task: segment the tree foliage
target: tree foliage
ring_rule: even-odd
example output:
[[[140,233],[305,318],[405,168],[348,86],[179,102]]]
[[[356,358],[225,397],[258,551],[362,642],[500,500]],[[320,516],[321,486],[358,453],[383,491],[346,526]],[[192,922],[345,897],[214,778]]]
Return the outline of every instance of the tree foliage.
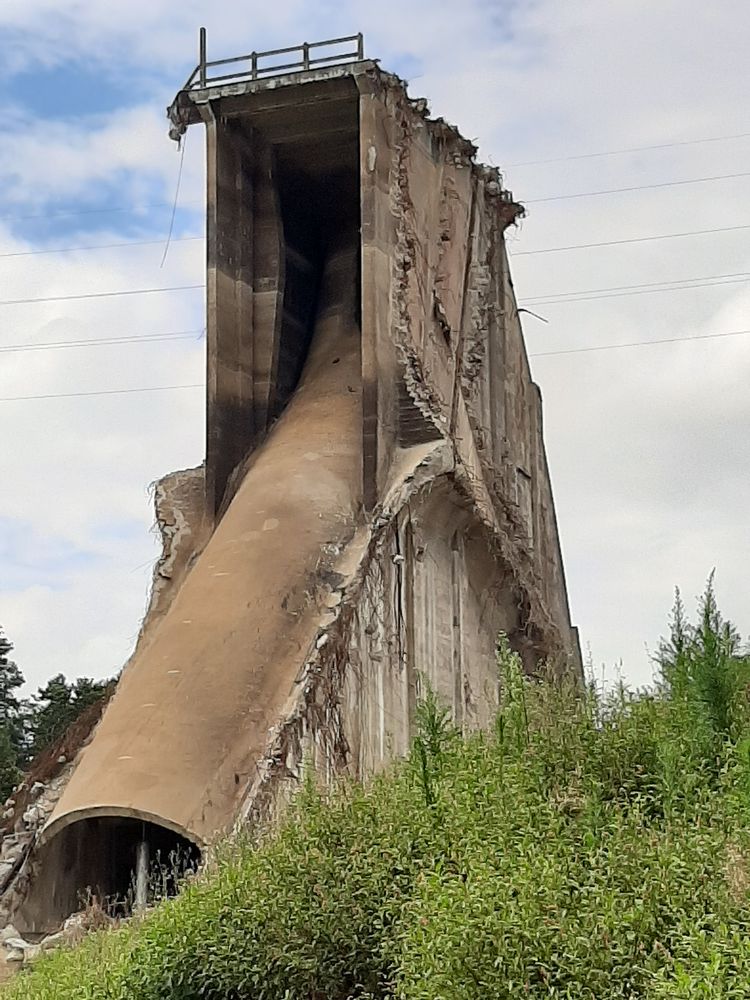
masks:
[[[106,682],[96,682],[88,678],[80,678],[73,682],[68,682],[63,674],[58,674],[49,680],[30,701],[27,716],[27,734],[30,756],[36,756],[60,738],[87,707],[101,698],[107,685]]]
[[[69,683],[62,674],[56,675],[28,699],[22,698],[19,693],[25,682],[24,677],[17,665],[9,658],[14,648],[0,628],[0,801],[7,799],[20,778],[22,771],[34,757],[54,743],[86,708],[100,698],[104,692],[108,682],[97,682],[84,677]]]
[[[18,695],[18,691],[24,683],[24,679],[17,665],[9,658],[13,648],[0,629],[0,800],[4,801],[10,795],[20,776],[19,765],[23,756],[25,738],[23,705]]]

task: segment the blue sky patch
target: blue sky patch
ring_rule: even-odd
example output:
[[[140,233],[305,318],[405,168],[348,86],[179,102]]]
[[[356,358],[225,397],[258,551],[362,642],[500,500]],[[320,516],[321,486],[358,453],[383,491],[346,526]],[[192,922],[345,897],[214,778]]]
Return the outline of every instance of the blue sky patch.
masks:
[[[2,570],[0,577],[0,591],[13,591],[40,584],[53,589],[61,589],[67,586],[71,574],[90,568],[104,557],[96,553],[82,549],[67,541],[58,537],[40,535],[30,524],[9,518],[0,518],[0,563]]]
[[[120,79],[102,72],[101,65],[93,62],[89,64],[68,62],[45,69],[34,67],[5,79],[3,88],[6,99],[22,107],[35,117],[54,119],[58,121],[79,119],[84,108],[87,116],[107,113],[134,106],[142,95],[138,93],[137,81],[130,77]]]

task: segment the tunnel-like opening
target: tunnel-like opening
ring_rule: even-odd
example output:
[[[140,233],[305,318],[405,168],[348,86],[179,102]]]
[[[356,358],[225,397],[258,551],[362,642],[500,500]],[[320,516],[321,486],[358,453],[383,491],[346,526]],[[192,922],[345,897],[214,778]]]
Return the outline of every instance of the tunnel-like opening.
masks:
[[[23,933],[53,933],[69,915],[91,905],[101,907],[109,916],[125,916],[159,899],[175,894],[185,876],[198,867],[201,855],[199,848],[184,836],[158,824],[128,817],[99,816],[82,819],[64,828],[40,849],[35,860],[29,893],[20,912],[15,919]]]
[[[207,453],[207,485],[214,512],[225,511],[239,480],[233,474],[260,444],[293,395],[301,377],[313,337],[326,261],[337,248],[360,243],[360,136],[358,91],[351,80],[321,81],[300,94],[293,88],[286,94],[260,92],[242,100],[219,103],[214,145],[209,143],[209,194],[208,261],[209,279]],[[356,300],[360,301],[361,280],[356,273]]]
[[[333,250],[357,242],[360,224],[358,145],[356,132],[334,146],[320,140],[278,145],[275,150],[277,187],[284,242],[284,291],[275,386],[269,415],[271,420],[279,416],[298,384],[314,333],[320,287],[326,259]],[[355,298],[360,310],[360,266],[355,277],[357,285]]]

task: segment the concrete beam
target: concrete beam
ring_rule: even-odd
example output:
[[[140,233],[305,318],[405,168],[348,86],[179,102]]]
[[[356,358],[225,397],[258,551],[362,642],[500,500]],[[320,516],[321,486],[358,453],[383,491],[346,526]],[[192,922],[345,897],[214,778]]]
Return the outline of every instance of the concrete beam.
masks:
[[[253,415],[253,332],[254,310],[253,265],[253,164],[247,147],[236,141],[237,126],[215,115],[210,105],[205,105],[207,169],[207,378],[206,467],[207,513],[215,516],[221,505],[231,473],[247,453],[257,433]]]

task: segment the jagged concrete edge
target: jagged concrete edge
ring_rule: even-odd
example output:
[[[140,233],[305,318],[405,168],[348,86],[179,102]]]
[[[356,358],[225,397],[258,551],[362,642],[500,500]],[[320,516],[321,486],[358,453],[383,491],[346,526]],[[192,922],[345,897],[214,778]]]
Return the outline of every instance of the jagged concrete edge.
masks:
[[[369,524],[359,527],[337,567],[346,581],[340,588],[341,599],[329,623],[319,629],[308,649],[279,723],[269,731],[266,754],[256,763],[256,776],[246,792],[234,825],[235,835],[247,826],[256,827],[272,816],[275,796],[286,774],[282,773],[278,787],[275,782],[284,767],[288,744],[297,741],[289,738],[308,714],[321,682],[330,678],[331,668],[338,673],[337,690],[343,681],[348,659],[347,636],[367,574],[377,549],[383,542],[388,529],[407,502],[453,470],[453,460],[448,442],[440,441],[430,445],[415,446],[413,450],[421,456],[412,469],[394,485]]]

